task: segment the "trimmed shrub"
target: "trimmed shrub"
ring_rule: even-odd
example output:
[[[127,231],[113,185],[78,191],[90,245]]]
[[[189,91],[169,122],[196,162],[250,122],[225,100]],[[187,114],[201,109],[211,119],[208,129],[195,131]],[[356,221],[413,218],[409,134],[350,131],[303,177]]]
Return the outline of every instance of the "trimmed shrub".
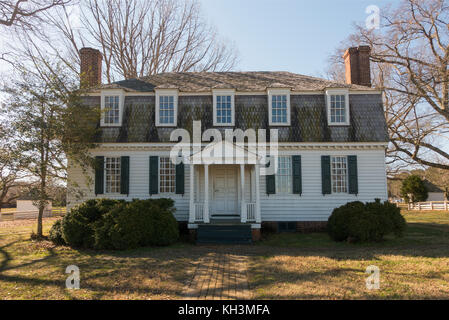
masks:
[[[178,223],[174,217],[174,201],[169,199],[134,200],[130,202],[102,199],[87,201],[70,211],[61,222],[63,241],[73,247],[78,247],[100,249],[115,249],[119,250],[135,248],[140,246],[157,245],[168,245],[177,241],[179,237]]]
[[[179,236],[178,224],[173,215],[173,200],[169,199],[157,199],[153,200],[136,200],[116,206],[108,213],[104,217],[96,226],[95,239],[95,248],[100,249],[116,249],[120,250],[134,248],[140,246],[157,245],[159,246],[172,244],[178,240]]]
[[[381,203],[377,198],[376,201],[364,204],[360,202],[351,202],[333,210],[332,214],[328,220],[328,232],[332,239],[336,241],[356,241],[360,242],[375,241],[381,241],[385,235],[393,233],[396,237],[402,236],[406,226],[405,220],[400,213],[400,209],[388,202]]]
[[[65,242],[62,236],[62,220],[59,220],[54,223],[49,232],[49,240],[53,242],[54,244],[59,245],[63,245],[66,243]]]
[[[110,211],[114,206],[124,201],[105,199],[97,199],[95,200],[89,200],[72,209],[72,210],[65,215],[62,221],[62,232],[64,241],[70,246],[75,247],[93,248],[94,244],[94,224],[101,219],[103,215]]]

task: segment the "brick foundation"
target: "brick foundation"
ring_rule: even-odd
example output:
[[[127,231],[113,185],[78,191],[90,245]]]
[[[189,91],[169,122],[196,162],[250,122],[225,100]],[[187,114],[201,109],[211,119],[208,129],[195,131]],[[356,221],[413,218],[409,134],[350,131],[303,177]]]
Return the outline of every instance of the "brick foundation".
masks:
[[[317,232],[322,232],[326,231],[327,221],[299,221],[297,222],[296,223],[296,232],[304,233]],[[279,232],[278,226],[278,222],[262,222],[262,232],[264,233],[268,233],[272,232],[276,233]]]
[[[302,221],[296,223],[296,228],[297,232],[303,233],[318,232],[322,232],[326,230],[327,225],[327,221]]]
[[[193,243],[196,241],[197,233],[197,229],[189,229],[189,241]]]
[[[251,229],[252,233],[252,241],[259,241],[261,238],[261,229]]]

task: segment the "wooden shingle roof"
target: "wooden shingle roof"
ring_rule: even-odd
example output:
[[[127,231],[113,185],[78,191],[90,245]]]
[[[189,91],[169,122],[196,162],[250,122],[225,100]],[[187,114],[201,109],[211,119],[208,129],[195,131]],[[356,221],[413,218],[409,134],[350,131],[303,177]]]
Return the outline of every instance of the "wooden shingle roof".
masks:
[[[282,71],[276,72],[260,71],[262,72],[192,72],[170,73],[163,73],[136,79],[125,80],[102,86],[105,89],[123,89],[127,91],[144,92],[153,92],[155,88],[170,88],[177,89],[182,92],[209,92],[213,89],[221,88],[226,89],[232,89],[243,92],[257,92],[264,91],[268,88],[290,88],[294,91],[321,91],[327,88],[348,88],[352,90],[376,90],[368,87],[357,85],[350,85],[309,76]]]

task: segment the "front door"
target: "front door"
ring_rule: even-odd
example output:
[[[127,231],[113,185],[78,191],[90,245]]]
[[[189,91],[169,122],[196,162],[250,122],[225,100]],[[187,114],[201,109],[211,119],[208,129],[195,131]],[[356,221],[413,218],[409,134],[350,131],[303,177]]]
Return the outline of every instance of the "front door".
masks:
[[[232,215],[238,215],[237,204],[238,200],[237,169],[238,168],[230,166],[228,167],[220,167],[214,168],[213,183],[213,202],[212,209],[213,207],[212,215],[219,215],[223,216]]]

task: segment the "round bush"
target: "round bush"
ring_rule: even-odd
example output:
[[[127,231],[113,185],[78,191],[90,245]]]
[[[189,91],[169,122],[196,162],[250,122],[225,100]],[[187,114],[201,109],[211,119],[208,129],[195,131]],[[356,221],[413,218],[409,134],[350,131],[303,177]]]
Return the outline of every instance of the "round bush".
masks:
[[[124,201],[105,199],[98,199],[94,200],[89,200],[72,209],[72,210],[65,215],[62,221],[62,232],[64,241],[70,246],[75,247],[93,248],[94,244],[94,229],[95,223],[99,220],[116,205]]]
[[[334,210],[328,221],[328,232],[332,239],[336,241],[357,241],[361,242],[374,241],[381,241],[384,236],[391,233],[398,237],[402,236],[406,226],[405,220],[400,213],[400,209],[388,202],[381,203],[378,199],[374,202],[364,204],[360,202],[350,202]]]
[[[173,200],[169,199],[158,199],[156,200],[134,200],[131,202],[117,205],[98,222],[95,227],[95,248],[100,249],[115,249],[119,250],[135,248],[139,246],[158,245],[168,245],[177,241],[179,237],[179,231],[177,222],[173,215]]]
[[[65,242],[62,236],[62,220],[59,220],[54,223],[49,232],[49,240],[53,242],[54,244],[59,245],[63,245],[66,243]]]

